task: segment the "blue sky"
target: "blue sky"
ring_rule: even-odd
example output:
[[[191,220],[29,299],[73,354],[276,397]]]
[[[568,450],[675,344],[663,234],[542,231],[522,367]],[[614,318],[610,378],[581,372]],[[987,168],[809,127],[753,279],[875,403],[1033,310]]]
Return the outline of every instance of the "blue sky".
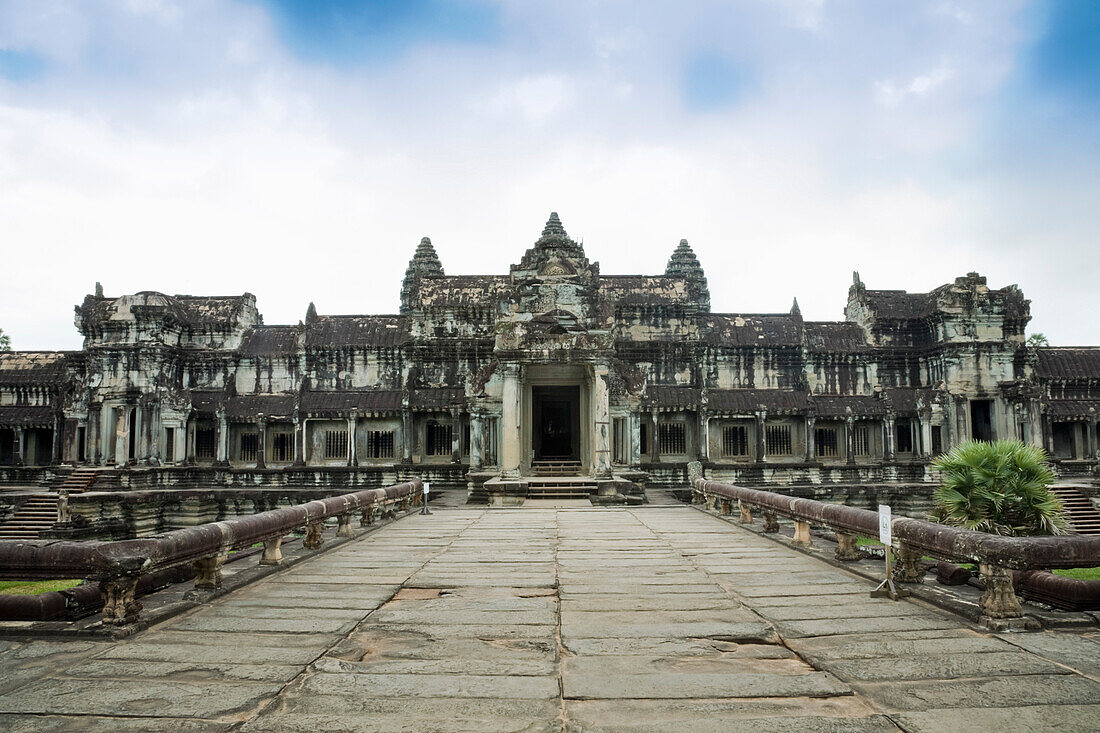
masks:
[[[679,239],[689,238],[710,278],[715,309],[731,312],[782,312],[796,295],[807,319],[840,319],[853,269],[872,287],[924,291],[977,269],[996,287],[1016,282],[1033,301],[1033,328],[1061,344],[1100,343],[1100,323],[1092,314],[1100,246],[1100,2],[1005,0],[688,0],[676,4],[638,0],[486,0],[365,2],[266,0],[0,0],[0,235],[11,280],[0,292],[0,325],[20,349],[79,347],[69,308],[100,280],[108,292],[256,293],[267,323],[297,322],[312,299],[322,313],[393,312],[400,280],[420,236],[431,236],[449,273],[508,272],[554,209],[606,273],[660,272]]]

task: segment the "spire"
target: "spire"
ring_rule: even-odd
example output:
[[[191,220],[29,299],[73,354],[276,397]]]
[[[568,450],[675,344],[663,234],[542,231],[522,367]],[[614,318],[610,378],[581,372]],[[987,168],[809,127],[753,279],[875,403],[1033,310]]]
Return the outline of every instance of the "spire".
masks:
[[[542,232],[541,239],[567,239],[568,236],[558,216],[557,212],[551,212],[548,220]]]
[[[686,239],[681,239],[679,244],[674,251],[667,264],[665,275],[672,277],[679,277],[695,284],[700,305],[706,310],[709,310],[709,291],[705,273],[694,252]]]
[[[801,318],[802,316],[798,302],[796,296],[793,300],[792,309],[791,307],[790,315],[794,317]]]
[[[314,303],[311,301],[308,306],[306,314],[305,321],[308,324],[312,323],[318,320],[318,315],[317,310]]]
[[[513,274],[520,272],[531,274],[538,271],[550,259],[568,261],[573,269],[577,271],[587,269],[589,265],[582,246],[569,237],[557,213],[552,211],[539,238],[532,247],[526,251],[519,264],[513,267]]]
[[[101,283],[97,281],[95,284],[95,290],[94,290],[96,298],[100,298],[104,297],[104,293],[103,288]]]
[[[409,262],[402,285],[401,294],[401,313],[408,312],[412,306],[419,278],[431,278],[444,277],[444,270],[434,247],[429,237],[423,237],[417,247],[413,257]]]

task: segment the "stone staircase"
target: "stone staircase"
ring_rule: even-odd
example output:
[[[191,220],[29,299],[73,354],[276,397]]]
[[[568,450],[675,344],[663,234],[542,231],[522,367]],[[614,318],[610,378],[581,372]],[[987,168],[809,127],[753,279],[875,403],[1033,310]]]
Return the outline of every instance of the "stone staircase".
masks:
[[[589,499],[592,495],[597,493],[598,488],[595,481],[579,477],[548,477],[544,478],[532,478],[528,480],[526,499]]]
[[[577,476],[581,471],[581,464],[579,460],[541,460],[532,462],[531,471],[534,476]]]
[[[1057,486],[1050,489],[1062,501],[1071,529],[1078,534],[1100,534],[1100,514],[1087,496],[1074,487],[1070,486]]]
[[[78,493],[82,493],[88,490],[96,481],[101,470],[93,467],[78,467],[66,476],[60,478],[52,488],[56,491],[66,490],[69,494]]]
[[[34,540],[39,538],[39,533],[53,526],[57,522],[58,502],[56,494],[36,494],[28,498],[11,516],[7,521],[0,525],[0,540]]]

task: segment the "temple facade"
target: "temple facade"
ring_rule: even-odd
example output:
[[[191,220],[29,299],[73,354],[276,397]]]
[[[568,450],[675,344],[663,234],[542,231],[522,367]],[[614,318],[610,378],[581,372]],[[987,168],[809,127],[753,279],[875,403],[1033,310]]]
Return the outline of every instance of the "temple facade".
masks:
[[[322,315],[311,305],[298,325],[265,325],[252,295],[205,297],[144,292],[112,297],[98,289],[75,308],[85,347],[78,352],[11,352],[0,354],[0,465],[96,465],[159,476],[204,466],[214,478],[246,474],[258,483],[339,475],[377,478],[378,483],[423,471],[474,496],[518,501],[556,483],[606,495],[637,495],[643,486],[681,484],[687,462],[700,459],[711,476],[748,485],[845,484],[928,481],[930,458],[964,439],[1019,438],[1045,447],[1063,472],[1089,472],[1096,464],[1100,390],[1100,348],[1032,348],[1024,345],[1030,305],[1016,285],[993,289],[975,272],[926,293],[869,289],[855,274],[841,322],[804,321],[796,302],[787,314],[712,313],[707,276],[688,243],[681,240],[661,275],[603,275],[553,213],[535,243],[505,275],[449,276],[427,237],[417,247],[401,285],[399,313],[388,315]]]

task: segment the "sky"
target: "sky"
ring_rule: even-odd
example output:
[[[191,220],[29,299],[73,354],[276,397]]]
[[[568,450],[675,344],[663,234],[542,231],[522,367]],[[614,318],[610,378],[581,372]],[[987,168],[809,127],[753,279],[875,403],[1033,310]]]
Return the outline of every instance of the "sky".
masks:
[[[681,238],[689,239],[708,276],[715,312],[786,312],[796,296],[807,320],[841,320],[854,270],[869,288],[923,292],[976,270],[995,288],[1017,283],[1032,302],[1030,332],[1043,332],[1054,345],[1100,344],[1095,291],[1100,273],[1100,3],[1093,0],[682,0],[676,3],[635,0],[310,0],[0,0],[0,325],[16,349],[79,349],[72,309],[100,281],[107,296],[143,291],[217,295],[254,293],[266,323],[298,323],[312,300],[321,314],[396,313],[401,278],[421,236],[431,236],[447,274],[505,273],[533,243],[552,210],[605,274],[658,274]]]

